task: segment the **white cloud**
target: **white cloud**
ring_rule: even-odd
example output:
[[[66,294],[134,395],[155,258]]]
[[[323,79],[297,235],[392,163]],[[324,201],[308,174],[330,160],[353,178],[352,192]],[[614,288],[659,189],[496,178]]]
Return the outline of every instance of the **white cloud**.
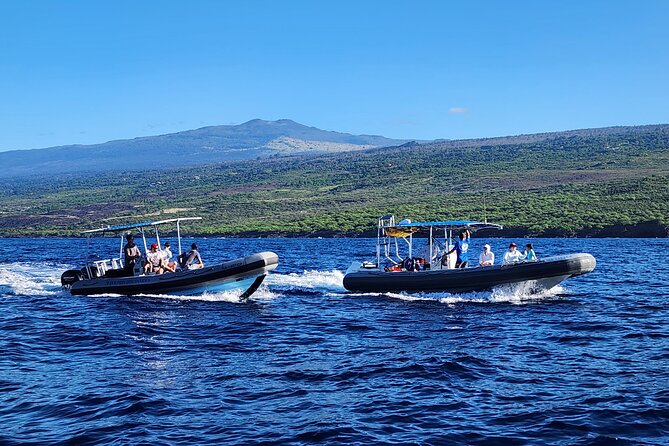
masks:
[[[468,112],[469,110],[468,108],[464,107],[451,107],[448,111],[449,114],[463,114]]]

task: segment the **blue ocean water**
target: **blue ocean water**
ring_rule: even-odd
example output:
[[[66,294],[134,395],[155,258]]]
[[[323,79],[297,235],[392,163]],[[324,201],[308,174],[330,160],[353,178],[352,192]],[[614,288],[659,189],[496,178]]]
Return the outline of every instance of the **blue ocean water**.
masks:
[[[590,251],[599,263],[594,273],[567,281],[561,286],[540,296],[495,293],[403,295],[347,293],[342,286],[343,273],[352,261],[370,259],[374,246],[370,239],[197,239],[206,263],[267,250],[280,254],[280,267],[248,302],[242,303],[231,293],[205,295],[198,298],[147,296],[73,297],[60,289],[59,276],[64,269],[80,264],[86,241],[70,239],[1,239],[0,250],[0,444],[392,444],[668,444],[669,438],[669,267],[666,260],[669,240],[531,239],[539,256]],[[475,253],[488,241],[500,257],[509,239],[473,239]],[[119,248],[117,239],[95,240],[92,248],[105,256]]]

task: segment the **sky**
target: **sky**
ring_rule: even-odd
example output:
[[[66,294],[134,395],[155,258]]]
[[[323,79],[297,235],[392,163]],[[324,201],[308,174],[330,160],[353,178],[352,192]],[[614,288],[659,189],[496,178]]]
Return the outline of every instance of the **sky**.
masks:
[[[0,151],[72,144],[87,144],[187,130],[212,125],[239,124],[252,119],[289,119],[322,129],[406,139],[460,139],[609,126],[669,123],[669,1],[441,1],[437,0],[239,1],[76,1],[0,0]]]

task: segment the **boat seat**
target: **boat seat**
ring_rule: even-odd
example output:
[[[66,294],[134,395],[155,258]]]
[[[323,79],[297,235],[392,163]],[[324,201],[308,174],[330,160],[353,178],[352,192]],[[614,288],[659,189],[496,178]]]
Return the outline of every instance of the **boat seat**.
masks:
[[[100,261],[95,261],[94,264],[98,272],[98,276],[100,277],[104,277],[108,269],[107,266],[107,260],[98,260]]]

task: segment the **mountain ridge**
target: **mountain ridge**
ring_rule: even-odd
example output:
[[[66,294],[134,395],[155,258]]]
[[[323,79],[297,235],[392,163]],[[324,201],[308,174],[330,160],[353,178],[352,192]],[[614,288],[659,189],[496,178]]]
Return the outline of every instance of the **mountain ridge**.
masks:
[[[253,119],[238,125],[206,126],[194,129],[159,135],[113,140],[97,144],[73,144],[36,149],[16,150],[0,152],[0,178],[15,178],[72,173],[93,173],[161,170],[165,169],[267,158],[275,156],[297,156],[313,154],[341,153],[351,151],[382,150],[407,144],[426,144],[430,147],[464,148],[534,143],[562,138],[615,136],[633,131],[643,133],[668,127],[667,123],[638,126],[618,126],[467,139],[439,139],[431,141],[419,141],[408,139],[392,139],[377,135],[363,134],[359,135],[322,129],[298,123],[289,119],[270,120]]]
[[[398,140],[376,135],[360,135],[324,130],[304,125],[288,119],[273,121],[254,119],[238,125],[207,126],[196,129],[160,135],[114,140],[98,144],[82,145],[77,144],[35,149],[0,152],[0,162],[3,166],[0,177],[4,178],[34,175],[75,172],[107,172],[112,171],[160,169],[175,167],[262,158],[282,154],[283,150],[270,144],[278,138],[287,137],[304,143],[304,152],[322,153],[364,149],[401,144],[408,140]],[[295,154],[295,149],[287,147],[288,153]],[[155,150],[160,150],[160,156],[156,156]],[[118,160],[127,160],[124,164]]]

